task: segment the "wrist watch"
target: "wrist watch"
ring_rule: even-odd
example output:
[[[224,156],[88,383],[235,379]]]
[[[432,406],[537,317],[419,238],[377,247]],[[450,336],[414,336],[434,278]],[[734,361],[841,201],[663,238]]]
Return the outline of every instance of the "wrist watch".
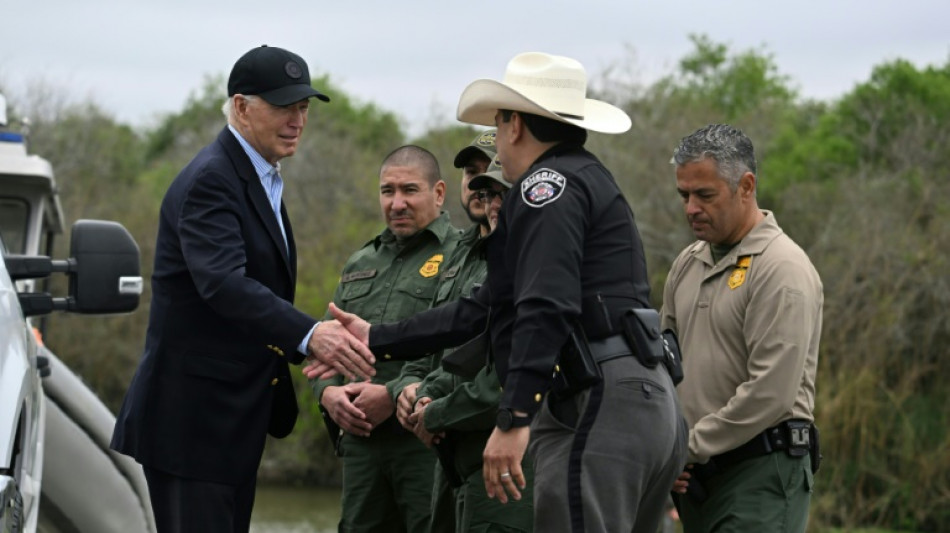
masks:
[[[496,418],[496,427],[502,431],[507,431],[513,428],[518,428],[530,425],[532,419],[532,415],[520,416],[515,415],[511,409],[503,408],[498,411]]]

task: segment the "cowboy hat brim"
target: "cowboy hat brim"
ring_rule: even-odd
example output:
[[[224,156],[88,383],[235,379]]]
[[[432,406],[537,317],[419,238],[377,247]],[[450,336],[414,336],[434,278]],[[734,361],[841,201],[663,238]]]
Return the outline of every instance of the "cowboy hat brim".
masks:
[[[503,109],[533,114],[578,126],[587,130],[611,134],[618,134],[628,131],[632,124],[630,117],[622,110],[610,104],[595,99],[585,99],[583,118],[563,116],[538,104],[516,90],[496,80],[482,79],[473,82],[467,86],[460,97],[457,112],[458,120],[468,123],[495,127],[494,118],[497,111]]]

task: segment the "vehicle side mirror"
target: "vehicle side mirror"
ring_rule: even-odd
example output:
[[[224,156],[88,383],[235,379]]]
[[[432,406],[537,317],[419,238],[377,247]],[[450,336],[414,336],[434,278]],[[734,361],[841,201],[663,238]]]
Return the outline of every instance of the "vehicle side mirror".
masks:
[[[74,223],[71,233],[70,258],[74,265],[69,274],[70,311],[85,314],[103,314],[129,312],[137,308],[143,288],[143,282],[140,272],[139,248],[134,239],[122,225],[113,221],[79,220]]]

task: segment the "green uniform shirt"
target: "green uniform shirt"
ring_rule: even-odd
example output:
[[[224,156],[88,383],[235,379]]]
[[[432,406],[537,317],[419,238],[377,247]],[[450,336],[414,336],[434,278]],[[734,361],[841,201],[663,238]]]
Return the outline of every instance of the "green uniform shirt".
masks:
[[[388,228],[350,257],[344,268],[333,299],[338,308],[358,315],[372,324],[398,321],[428,308],[435,296],[446,257],[455,248],[461,232],[450,224],[448,213],[443,212],[439,217],[405,243],[400,244]],[[377,374],[372,379],[373,383],[386,385],[394,401],[407,381],[399,377],[404,362],[379,360],[376,365]],[[324,380],[313,380],[312,385],[318,402],[327,387],[345,383],[341,375]],[[431,356],[424,358],[431,366]]]
[[[487,264],[483,261],[471,261],[467,258],[473,254],[473,247],[480,239],[480,226],[476,224],[463,232],[453,252],[447,257],[439,276],[439,285],[430,306],[435,307],[454,300],[463,294],[470,294],[475,285],[482,282],[487,274]],[[441,355],[448,353],[453,349],[446,349],[438,357],[407,362],[403,367],[401,379],[408,382],[409,380],[420,381],[439,367]],[[452,390],[450,382],[443,391],[445,395]],[[472,273],[473,268],[477,271]]]
[[[432,433],[449,429],[465,431],[480,430],[489,430],[493,427],[501,391],[499,380],[493,369],[483,368],[475,378],[468,380],[445,371],[439,366],[427,376],[417,393],[417,397],[429,397],[434,399],[425,409],[425,428]],[[487,262],[484,256],[485,241],[480,237],[478,224],[465,233],[457,249],[445,266],[433,305],[437,306],[457,298],[471,295],[473,289],[484,281],[487,275]]]
[[[530,458],[526,455],[521,465],[528,485],[522,492],[522,500],[502,504],[486,495],[482,475],[482,458],[485,445],[493,429],[502,392],[500,383],[494,367],[486,365],[472,379],[464,378],[446,371],[440,365],[427,376],[417,391],[417,397],[429,397],[433,400],[425,408],[424,424],[429,433],[448,432],[453,448],[454,469],[464,480],[455,493],[455,531],[531,531],[533,526],[533,474]],[[485,240],[481,238],[476,227],[469,231],[445,268],[433,306],[471,295],[474,288],[487,278],[487,262],[485,256]]]
[[[431,370],[417,391],[417,397],[428,397],[434,400],[426,406],[424,423],[427,430],[433,433],[447,431],[456,437],[442,443],[452,442],[453,470],[463,478],[462,486],[454,490],[448,489],[444,479],[437,481],[432,505],[433,513],[432,531],[453,529],[447,521],[455,519],[454,531],[531,531],[533,520],[533,475],[529,458],[523,461],[522,467],[528,483],[521,501],[509,501],[506,505],[487,497],[481,475],[483,450],[494,425],[501,394],[501,386],[493,366],[484,366],[473,379],[467,379],[445,371],[437,358],[432,361],[436,368],[410,362],[403,369],[404,374],[418,375]],[[455,251],[444,264],[433,307],[471,295],[474,288],[487,278],[487,262],[485,256],[485,240],[481,238],[479,225],[475,225],[464,233]]]

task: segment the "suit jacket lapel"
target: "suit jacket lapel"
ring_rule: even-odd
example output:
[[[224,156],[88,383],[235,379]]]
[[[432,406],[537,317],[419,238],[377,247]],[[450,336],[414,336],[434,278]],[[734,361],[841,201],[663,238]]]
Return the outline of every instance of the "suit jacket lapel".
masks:
[[[233,162],[240,178],[244,181],[248,196],[261,222],[280,253],[291,280],[296,280],[290,260],[290,255],[285,244],[278,222],[259,178],[249,158],[230,130],[226,126],[219,137]],[[284,216],[285,227],[288,231],[288,244],[292,242],[289,230],[289,221]],[[286,214],[281,203],[282,216]]]
[[[296,280],[297,270],[297,255],[294,236],[291,223],[284,204],[285,203],[281,202],[281,216],[282,216],[287,238],[287,243],[289,247],[288,253],[289,257],[289,268],[290,266],[292,280]]]

